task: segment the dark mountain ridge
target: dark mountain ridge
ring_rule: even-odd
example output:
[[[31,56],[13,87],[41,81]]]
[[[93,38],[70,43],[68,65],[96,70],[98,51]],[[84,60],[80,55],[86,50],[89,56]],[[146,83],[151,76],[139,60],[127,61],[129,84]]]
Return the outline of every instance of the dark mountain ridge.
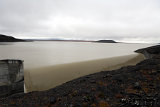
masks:
[[[95,42],[104,43],[118,43],[116,41],[112,40],[99,40]]]
[[[15,38],[11,36],[7,36],[2,34],[0,34],[0,42],[22,42],[26,40],[24,40]]]

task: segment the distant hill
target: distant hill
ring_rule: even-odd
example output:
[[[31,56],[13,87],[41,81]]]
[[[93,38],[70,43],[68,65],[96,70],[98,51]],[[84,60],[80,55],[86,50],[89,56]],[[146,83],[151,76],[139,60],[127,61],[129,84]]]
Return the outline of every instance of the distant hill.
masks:
[[[24,40],[15,38],[11,36],[7,36],[2,34],[0,34],[0,42],[22,42],[26,40]]]
[[[84,40],[74,40],[70,39],[70,40],[55,38],[50,38],[48,39],[26,39],[24,40],[31,41],[52,41],[65,42],[92,42],[94,41]]]
[[[105,43],[118,43],[116,41],[112,40],[99,40],[94,42]]]

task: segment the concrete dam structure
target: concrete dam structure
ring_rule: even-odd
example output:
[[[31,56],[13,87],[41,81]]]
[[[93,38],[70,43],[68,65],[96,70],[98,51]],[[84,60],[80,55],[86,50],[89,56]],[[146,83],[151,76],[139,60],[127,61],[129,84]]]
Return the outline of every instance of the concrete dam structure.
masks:
[[[2,96],[6,96],[16,93],[20,92],[24,92],[24,76],[23,65],[23,61],[21,60],[8,59],[4,60],[0,60],[0,97]]]

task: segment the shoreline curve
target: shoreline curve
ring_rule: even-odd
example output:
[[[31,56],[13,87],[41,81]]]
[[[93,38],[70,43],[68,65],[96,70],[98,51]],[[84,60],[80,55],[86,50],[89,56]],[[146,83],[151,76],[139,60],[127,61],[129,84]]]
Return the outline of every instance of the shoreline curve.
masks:
[[[26,93],[34,91],[42,91],[50,89],[62,84],[68,81],[70,81],[77,78],[94,73],[102,71],[106,71],[118,69],[125,66],[131,65],[135,65],[141,61],[145,59],[145,57],[143,54],[139,53],[135,53],[135,54],[128,55],[115,57],[92,60],[79,62],[64,64],[55,65],[51,66],[38,68],[27,70],[24,71],[24,75],[25,91]]]

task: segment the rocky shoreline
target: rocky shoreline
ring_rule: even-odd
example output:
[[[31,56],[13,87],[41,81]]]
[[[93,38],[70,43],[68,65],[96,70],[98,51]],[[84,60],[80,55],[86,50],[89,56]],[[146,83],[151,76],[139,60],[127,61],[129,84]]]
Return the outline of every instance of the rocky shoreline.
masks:
[[[7,107],[18,107],[16,106],[23,107],[21,106],[28,107],[36,107],[34,106],[43,107],[159,107],[160,105],[160,45],[142,49],[135,51],[145,55],[147,59],[133,66],[122,67],[121,69],[109,71],[101,71],[101,72],[85,76],[68,82],[49,90],[40,92],[33,92],[25,94],[21,93],[17,94],[4,98],[0,98],[0,105]]]

